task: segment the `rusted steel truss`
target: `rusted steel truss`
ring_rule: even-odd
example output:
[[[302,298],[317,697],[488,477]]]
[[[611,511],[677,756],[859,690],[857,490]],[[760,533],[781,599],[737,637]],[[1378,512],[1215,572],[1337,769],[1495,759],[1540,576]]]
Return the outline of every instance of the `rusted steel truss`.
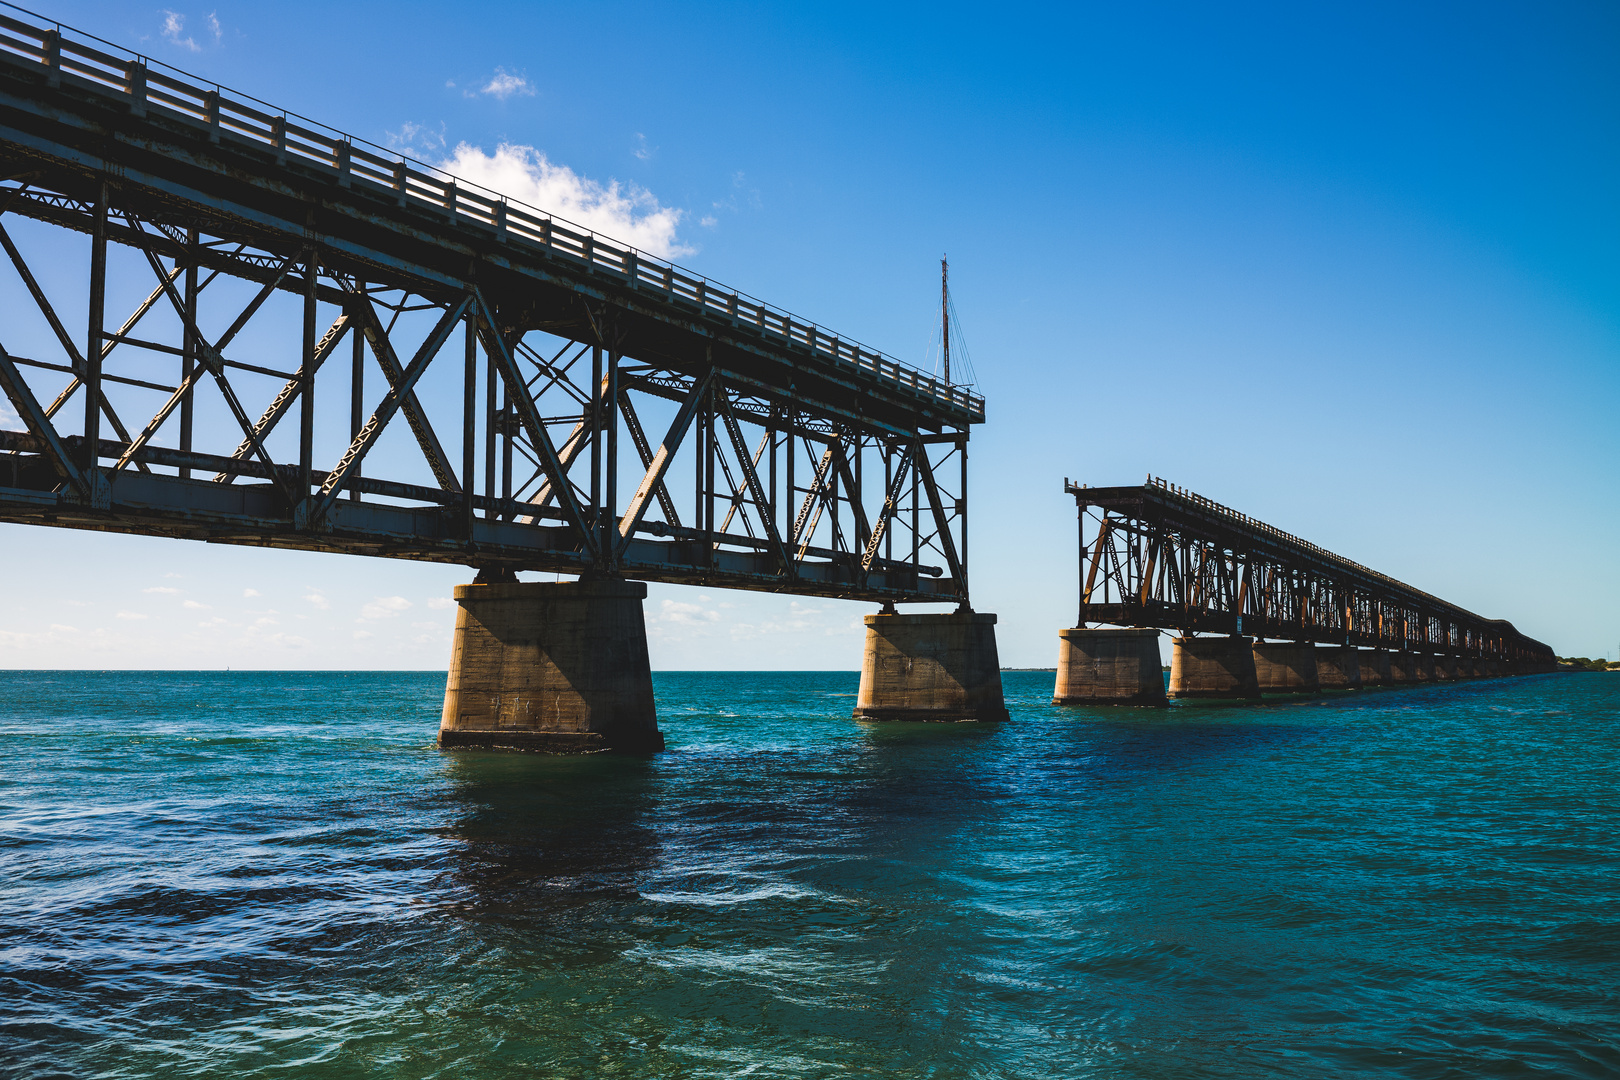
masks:
[[[970,425],[983,420],[983,400],[672,266],[398,159],[365,173],[371,150],[44,28],[0,17],[0,279],[17,302],[0,311],[0,389],[16,418],[0,432],[0,521],[467,564],[482,568],[589,573],[894,602],[966,600],[966,456]],[[62,285],[65,261],[82,257],[82,273]]]
[[[1144,486],[1092,488],[1065,481],[1065,491],[1076,498],[1080,548],[1080,601],[1077,625],[1100,624],[1167,629],[1181,633],[1243,634],[1256,637],[1450,654],[1507,661],[1553,662],[1552,649],[1517,632],[1509,622],[1483,618],[1205,498],[1150,477]]]

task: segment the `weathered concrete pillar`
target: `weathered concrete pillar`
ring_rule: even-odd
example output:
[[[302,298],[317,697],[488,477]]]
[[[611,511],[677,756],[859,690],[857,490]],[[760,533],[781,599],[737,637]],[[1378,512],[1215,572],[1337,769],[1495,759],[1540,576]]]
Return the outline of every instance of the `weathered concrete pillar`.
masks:
[[[1362,688],[1363,680],[1358,650],[1350,646],[1326,646],[1316,648],[1315,654],[1319,683],[1322,690],[1357,690]]]
[[[1390,654],[1386,650],[1373,649],[1359,651],[1357,658],[1360,666],[1363,687],[1372,686],[1388,685],[1394,682]]]
[[[865,720],[958,722],[1007,720],[1009,715],[1005,706],[994,630],[996,615],[960,611],[948,614],[874,614],[865,616],[867,632],[860,685],[854,717]]]
[[[1159,631],[1154,629],[1108,629],[1068,628],[1059,631],[1060,641],[1054,703],[1060,705],[1080,704],[1167,705],[1159,648]]]
[[[1448,654],[1436,654],[1433,659],[1434,677],[1436,681],[1456,681],[1457,677],[1456,664],[1456,658]]]
[[[657,728],[642,604],[647,592],[645,583],[617,580],[459,585],[453,593],[459,604],[439,742],[442,747],[506,748],[557,753],[585,753],[611,750],[640,753],[663,749],[664,741]]]
[[[1263,693],[1294,693],[1313,694],[1320,691],[1319,675],[1316,662],[1316,647],[1309,643],[1281,642],[1266,643],[1258,641],[1253,644],[1254,661],[1259,689]]]
[[[1495,659],[1485,658],[1477,661],[1477,669],[1481,677],[1488,678],[1495,678],[1499,676],[1499,664]]]
[[[1176,638],[1172,640],[1172,668],[1168,696],[1175,698],[1209,698],[1256,699],[1260,697],[1251,639],[1243,636],[1228,637]]]
[[[1467,656],[1460,656],[1455,658],[1456,670],[1456,677],[1460,680],[1468,680],[1477,677],[1477,673],[1474,658]]]
[[[1402,651],[1392,654],[1392,668],[1396,673],[1396,683],[1421,683],[1431,681],[1433,677],[1432,660],[1425,654]]]

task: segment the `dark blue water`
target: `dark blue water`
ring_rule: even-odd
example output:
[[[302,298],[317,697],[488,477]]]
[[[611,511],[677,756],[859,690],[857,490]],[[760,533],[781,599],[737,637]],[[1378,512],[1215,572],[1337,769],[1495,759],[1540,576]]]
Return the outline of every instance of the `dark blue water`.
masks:
[[[0,672],[0,1074],[9,1077],[1470,1077],[1620,1076],[1619,676],[1568,675],[1386,691],[1279,706],[1106,711],[1051,708],[1051,674],[1008,674],[1012,723],[992,728],[854,724],[854,674],[666,674],[656,678],[669,751],[651,760],[442,753],[433,748],[443,674],[245,674]]]

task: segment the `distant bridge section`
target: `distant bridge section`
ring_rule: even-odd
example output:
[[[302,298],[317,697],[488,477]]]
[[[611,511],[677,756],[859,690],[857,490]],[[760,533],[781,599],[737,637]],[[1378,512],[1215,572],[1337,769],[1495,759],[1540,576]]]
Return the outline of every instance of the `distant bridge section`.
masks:
[[[1485,618],[1198,495],[1152,477],[1144,485],[1094,488],[1065,481],[1065,491],[1076,499],[1080,533],[1080,600],[1077,625],[1100,624],[1251,637],[1432,654],[1501,663],[1504,670],[1554,670],[1555,660],[1551,648],[1518,632],[1509,622]]]

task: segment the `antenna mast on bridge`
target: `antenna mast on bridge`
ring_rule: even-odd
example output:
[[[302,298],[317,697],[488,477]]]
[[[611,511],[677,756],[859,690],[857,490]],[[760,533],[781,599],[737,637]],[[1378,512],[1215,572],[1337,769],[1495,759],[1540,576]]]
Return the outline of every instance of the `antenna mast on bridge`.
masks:
[[[947,257],[942,256],[941,264],[942,270],[942,320],[943,336],[942,340],[943,370],[944,380],[947,386],[953,385],[951,378],[950,361],[950,345],[949,328],[950,322],[948,284],[948,264]]]

